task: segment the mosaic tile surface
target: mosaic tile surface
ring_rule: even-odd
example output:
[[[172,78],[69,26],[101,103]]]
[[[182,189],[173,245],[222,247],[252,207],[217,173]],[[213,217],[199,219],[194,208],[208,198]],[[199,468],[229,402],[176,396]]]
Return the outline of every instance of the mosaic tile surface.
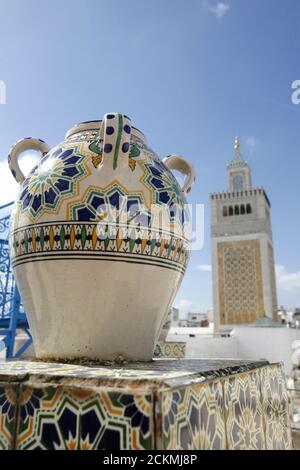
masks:
[[[280,450],[288,450],[292,449],[292,443],[290,423],[290,418],[288,398],[286,387],[285,379],[280,365],[271,365],[261,369],[262,399],[263,412],[265,424],[266,446],[267,449]]]
[[[199,385],[198,384],[172,391],[162,393],[162,449],[169,449],[186,450],[199,449],[204,450],[225,448],[226,443],[223,412],[224,408],[223,397],[223,393],[221,381],[214,381]]]
[[[100,449],[114,450],[121,449],[180,449],[184,450],[229,449],[288,449],[292,448],[287,391],[280,365],[265,366],[263,361],[258,363],[237,361],[199,360],[158,360],[150,363],[125,364],[116,368],[106,366],[46,363],[31,361],[14,361],[0,364],[0,436],[0,449],[81,449],[85,450]]]
[[[184,450],[199,449],[200,430],[199,425],[199,399],[197,391],[192,387],[186,387],[174,391],[164,392],[161,398],[162,422],[162,449]]]
[[[21,450],[107,450],[128,449],[137,450],[153,448],[152,395],[132,394],[102,389],[91,389],[76,387],[68,387],[54,386],[42,387],[22,385],[20,395],[20,406],[16,449]]]
[[[251,372],[238,375],[234,377],[230,377],[224,380],[225,419],[227,434],[227,448],[230,450],[256,450],[265,449],[265,442],[263,422],[260,386],[260,375],[258,369]]]
[[[14,444],[14,440],[16,421],[16,409],[18,389],[18,385],[0,383],[0,450],[9,450],[13,449]]]
[[[223,389],[221,381],[215,380],[208,383],[202,386],[199,386],[199,402],[200,424],[200,435],[199,450],[218,450],[226,448],[226,437],[224,421],[224,406]]]

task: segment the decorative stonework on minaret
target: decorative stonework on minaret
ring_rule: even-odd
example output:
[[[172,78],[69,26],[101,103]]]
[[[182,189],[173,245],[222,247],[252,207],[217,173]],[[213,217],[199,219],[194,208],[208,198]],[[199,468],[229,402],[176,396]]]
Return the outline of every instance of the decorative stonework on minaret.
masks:
[[[235,153],[231,162],[227,167],[228,191],[211,195],[211,226],[214,320],[216,329],[222,329],[235,324],[251,323],[265,315],[275,319],[277,314],[277,302],[272,234],[270,214],[270,202],[263,188],[253,188],[251,180],[251,169],[242,156],[240,149],[240,139],[236,136],[234,144]]]

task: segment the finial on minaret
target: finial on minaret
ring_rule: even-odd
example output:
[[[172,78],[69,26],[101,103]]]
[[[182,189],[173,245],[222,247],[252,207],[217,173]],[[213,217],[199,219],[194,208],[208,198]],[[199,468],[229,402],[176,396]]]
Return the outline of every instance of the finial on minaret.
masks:
[[[247,164],[243,158],[240,151],[240,139],[237,135],[234,140],[234,148],[235,152],[231,162],[228,166],[228,168],[238,167],[243,166],[247,166]]]
[[[237,153],[241,152],[240,151],[240,139],[237,135],[235,138],[234,144],[234,148]]]

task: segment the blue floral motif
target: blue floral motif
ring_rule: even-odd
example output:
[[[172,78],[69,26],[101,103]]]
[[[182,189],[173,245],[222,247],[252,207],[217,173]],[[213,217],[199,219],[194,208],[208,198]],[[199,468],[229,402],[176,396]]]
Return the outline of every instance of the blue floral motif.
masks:
[[[57,212],[59,203],[64,195],[71,195],[75,193],[77,181],[86,175],[86,170],[83,163],[85,157],[75,152],[77,147],[67,148],[62,146],[55,149],[42,158],[38,165],[33,168],[28,176],[24,181],[20,198],[21,208],[23,212],[29,212],[34,218],[45,211]]]
[[[20,408],[19,412],[20,414],[20,418],[25,422],[30,416],[34,416],[35,411],[40,409],[41,405],[41,400],[46,396],[46,392],[42,389],[33,389],[29,387],[24,387],[21,389],[20,400]]]
[[[130,418],[132,427],[139,427],[142,433],[145,435],[149,432],[150,422],[149,416],[146,411],[149,405],[147,401],[147,396],[140,398],[141,403],[144,402],[144,407],[140,406],[135,399],[134,395],[129,395],[125,394],[121,395],[120,402],[125,408],[124,412],[124,416]]]
[[[16,392],[14,388],[10,387],[11,388],[1,388],[0,391],[0,408],[1,414],[2,416],[6,415],[8,417],[9,421],[12,421],[15,415],[16,405]]]

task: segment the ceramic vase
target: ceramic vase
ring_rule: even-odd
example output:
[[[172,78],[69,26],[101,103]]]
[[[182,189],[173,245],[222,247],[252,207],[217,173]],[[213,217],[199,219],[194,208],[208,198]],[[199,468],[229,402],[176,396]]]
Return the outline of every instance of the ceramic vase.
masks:
[[[72,359],[111,360],[122,357],[127,360],[150,360],[166,314],[175,296],[187,266],[189,255],[189,215],[186,206],[186,196],[195,181],[194,169],[186,159],[177,155],[170,156],[161,161],[148,145],[144,134],[134,127],[127,116],[117,113],[108,113],[102,120],[80,123],[67,132],[65,140],[51,149],[41,139],[25,138],[12,147],[8,159],[11,172],[20,185],[19,195],[13,210],[10,237],[11,260],[16,280],[27,315],[37,357],[46,360]],[[27,149],[38,150],[41,154],[40,161],[25,178],[18,164],[18,156]],[[177,169],[187,177],[181,188],[171,169]]]

